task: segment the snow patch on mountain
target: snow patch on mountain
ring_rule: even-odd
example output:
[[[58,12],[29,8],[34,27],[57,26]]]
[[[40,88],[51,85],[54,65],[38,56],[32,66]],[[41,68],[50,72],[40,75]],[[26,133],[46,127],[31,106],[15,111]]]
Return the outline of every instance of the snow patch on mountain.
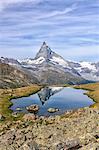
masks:
[[[88,80],[90,79],[92,81],[99,81],[99,76],[97,76],[93,73],[82,73],[82,77]]]
[[[91,64],[93,63],[87,62],[81,62],[80,64],[82,68],[87,68],[91,70],[96,71],[96,69],[95,65]]]
[[[49,60],[53,63],[58,64],[62,66],[62,67],[66,67],[70,68],[68,65],[68,64],[65,60],[60,57],[56,57],[54,56]]]
[[[22,63],[25,63],[29,65],[35,65],[42,64],[45,60],[45,58],[44,57],[40,57],[37,59],[27,59],[22,61]]]
[[[12,58],[8,58],[2,57],[0,58],[0,62],[8,64],[14,66],[18,66],[22,64],[17,60]]]
[[[99,71],[97,67],[96,68],[97,64],[98,63],[85,62],[81,62],[77,64],[80,64],[78,66],[74,66],[74,69],[77,70],[78,73],[84,78],[88,80],[97,81],[99,81]]]

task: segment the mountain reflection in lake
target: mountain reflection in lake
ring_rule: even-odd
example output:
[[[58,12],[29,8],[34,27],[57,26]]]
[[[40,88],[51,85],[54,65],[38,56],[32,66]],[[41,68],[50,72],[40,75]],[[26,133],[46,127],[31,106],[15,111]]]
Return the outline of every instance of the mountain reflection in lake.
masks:
[[[42,89],[40,89],[42,90],[37,93],[39,97],[41,102],[42,102],[42,106],[48,99],[49,101],[49,98],[53,95],[57,93],[63,89],[63,87],[46,87]]]
[[[21,111],[19,112],[23,112],[28,113],[28,110],[27,112],[26,107],[31,105],[35,104],[39,105],[40,108],[38,112],[36,113],[39,115],[49,115],[51,114],[46,110],[49,108],[58,108],[60,111],[53,114],[50,115],[52,115],[57,114],[61,114],[67,110],[69,110],[84,107],[92,105],[94,103],[90,98],[83,94],[86,91],[82,90],[79,90],[67,87],[63,88],[64,87],[44,87],[46,88],[42,88],[39,92],[28,97],[24,97],[12,100],[13,105],[11,106],[11,110],[15,111],[13,112],[18,112],[17,108],[21,108]]]

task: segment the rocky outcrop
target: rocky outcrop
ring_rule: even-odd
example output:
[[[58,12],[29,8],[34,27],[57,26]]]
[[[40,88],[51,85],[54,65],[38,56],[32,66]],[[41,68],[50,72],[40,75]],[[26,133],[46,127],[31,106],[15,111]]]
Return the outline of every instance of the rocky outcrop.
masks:
[[[31,105],[25,108],[30,112],[34,112],[35,113],[39,110],[39,106],[35,104],[33,105]]]
[[[37,119],[36,114],[35,116],[32,112],[32,115],[30,112],[29,114],[25,114],[23,117],[23,120],[26,121],[33,121]]]
[[[94,109],[90,108],[84,108],[74,111],[66,112],[66,113],[60,116],[51,117],[40,117],[35,119],[34,115],[30,117],[25,115],[24,119],[26,120],[22,121],[18,121],[14,123],[8,123],[0,126],[0,150],[28,150],[49,150],[47,149],[54,150],[94,150],[99,149],[99,110]]]

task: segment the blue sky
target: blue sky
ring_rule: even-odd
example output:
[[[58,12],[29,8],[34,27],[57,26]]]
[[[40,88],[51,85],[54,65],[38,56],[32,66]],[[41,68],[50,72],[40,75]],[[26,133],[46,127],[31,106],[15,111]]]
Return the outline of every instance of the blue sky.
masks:
[[[43,41],[46,41],[53,50],[61,55],[66,59],[78,61],[99,61],[99,0],[27,0],[0,0],[0,56],[17,58],[21,59],[29,57],[33,58],[38,51]]]

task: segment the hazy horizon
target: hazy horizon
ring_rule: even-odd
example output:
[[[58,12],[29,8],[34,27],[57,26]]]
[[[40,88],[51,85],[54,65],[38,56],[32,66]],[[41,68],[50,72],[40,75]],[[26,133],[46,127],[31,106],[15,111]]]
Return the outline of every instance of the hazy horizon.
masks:
[[[0,3],[0,56],[18,59],[30,58],[34,58],[36,54],[39,50],[43,42],[46,41],[49,47],[55,52],[62,56],[65,60],[80,61],[86,61],[95,62],[99,61],[99,4],[99,0],[91,0],[89,3],[89,0],[62,0],[64,1],[58,0],[27,0],[12,0],[1,0]]]

